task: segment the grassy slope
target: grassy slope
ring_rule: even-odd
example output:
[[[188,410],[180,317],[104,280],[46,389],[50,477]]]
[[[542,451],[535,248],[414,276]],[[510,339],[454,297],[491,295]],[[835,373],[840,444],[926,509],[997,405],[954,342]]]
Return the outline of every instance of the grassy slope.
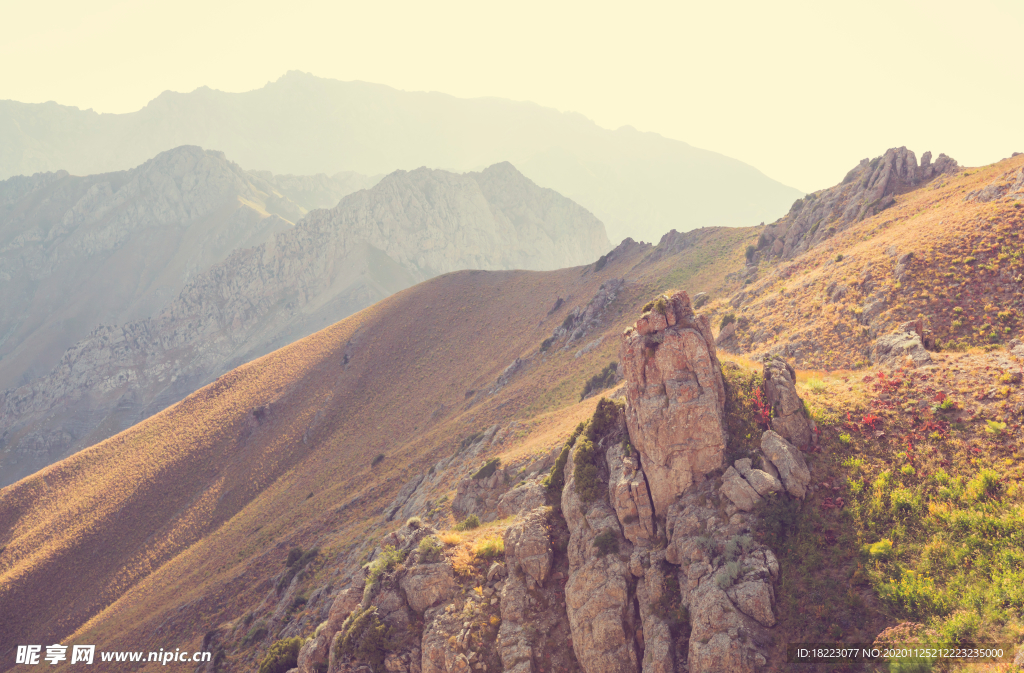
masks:
[[[847,368],[866,365],[869,343],[899,324],[925,315],[941,342],[962,347],[1004,342],[1021,334],[1021,320],[1024,316],[1024,295],[1018,278],[1024,271],[1024,201],[964,202],[964,196],[1024,166],[1023,155],[988,166],[940,177],[921,188],[898,197],[896,205],[851,227],[791,262],[761,266],[756,280],[745,289],[747,297],[738,310],[724,300],[710,307],[718,316],[731,312],[750,321],[738,331],[737,347],[744,352],[761,352],[792,342],[806,342],[796,361],[799,367],[818,369]],[[888,309],[867,330],[860,315],[868,297],[885,299]],[[915,256],[901,284],[894,276],[897,257],[911,251]],[[833,283],[846,294],[837,300],[827,293]]]
[[[685,278],[687,290],[722,293],[735,288],[724,276],[741,265],[744,247],[757,235],[755,230],[706,230],[687,235],[701,244],[638,266],[651,248],[630,246],[597,273],[588,267],[551,272],[459,272],[413,287],[331,327],[236,370],[151,419],[0,492],[0,608],[0,651],[18,643],[51,638],[128,649],[197,646],[207,630],[249,612],[265,595],[290,545],[320,546],[322,559],[335,559],[383,533],[381,511],[408,479],[454,451],[460,439],[492,424],[523,423],[507,451],[518,454],[542,451],[560,443],[579,420],[591,414],[595,399],[577,402],[585,380],[617,356],[617,336],[643,302],[672,278]],[[605,279],[625,276],[626,284],[598,329],[568,350],[538,357],[538,345],[575,305],[585,306]],[[509,362],[534,353],[527,367],[497,394],[475,402],[466,392],[489,388]],[[592,352],[577,359],[574,351],[601,335],[611,336]],[[381,452],[388,457],[375,469],[369,463]],[[558,296],[567,300],[559,310],[548,314]],[[309,580],[324,585],[327,575]]]

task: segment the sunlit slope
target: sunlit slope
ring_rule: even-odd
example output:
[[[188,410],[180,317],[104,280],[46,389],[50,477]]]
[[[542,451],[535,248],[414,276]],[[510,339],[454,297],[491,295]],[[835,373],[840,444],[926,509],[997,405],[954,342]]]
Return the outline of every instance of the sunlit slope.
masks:
[[[329,554],[341,551],[364,533],[380,535],[381,512],[405,482],[454,450],[462,438],[494,423],[525,422],[522,449],[547,449],[591,410],[593,400],[577,403],[583,382],[617,356],[617,334],[650,294],[677,280],[692,291],[707,290],[721,294],[734,287],[724,276],[742,264],[743,249],[757,234],[753,230],[707,230],[666,239],[658,248],[626,242],[598,272],[594,265],[551,272],[457,272],[417,285],[318,333],[235,370],[153,418],[0,491],[0,625],[0,653],[25,640],[56,642],[97,616],[74,640],[120,647],[183,646],[225,620],[237,618],[265,594],[287,542],[318,544]],[[559,341],[547,355],[538,353],[539,346],[575,307],[586,307],[604,281],[622,278],[622,289],[587,336],[563,350]],[[498,375],[519,356],[527,363],[508,383],[492,394]],[[598,346],[578,358],[576,354],[585,344],[604,336]],[[369,464],[378,453],[387,456],[377,467]]]
[[[750,284],[734,297],[711,306],[717,321],[732,312],[739,324],[736,338],[725,347],[748,353],[771,352],[794,358],[798,368],[838,368],[869,364],[872,342],[907,321],[923,318],[943,347],[955,349],[1003,343],[1019,336],[1024,310],[1024,190],[1024,167],[1024,154],[985,167],[964,169],[952,175],[942,175],[911,192],[897,196],[895,205],[846,229],[792,260],[751,269]]]

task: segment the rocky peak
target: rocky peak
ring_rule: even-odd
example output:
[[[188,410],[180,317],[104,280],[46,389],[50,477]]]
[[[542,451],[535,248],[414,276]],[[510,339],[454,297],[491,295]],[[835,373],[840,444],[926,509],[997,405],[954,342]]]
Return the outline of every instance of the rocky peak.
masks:
[[[626,418],[630,438],[640,455],[656,513],[662,516],[671,503],[693,483],[722,464],[726,441],[724,418],[725,390],[709,322],[705,315],[695,315],[686,292],[677,292],[669,297],[663,296],[651,303],[638,321],[623,334],[619,358],[626,381]]]
[[[957,172],[959,168],[957,162],[943,153],[932,163],[931,152],[924,153],[920,166],[914,153],[905,147],[887,149],[885,154],[872,160],[864,159],[846,175],[842,183],[831,188],[810,194],[796,201],[787,215],[765,228],[759,240],[755,259],[781,258],[789,259],[811,248],[857,221],[878,213],[894,204],[897,195],[916,188],[942,174]]]

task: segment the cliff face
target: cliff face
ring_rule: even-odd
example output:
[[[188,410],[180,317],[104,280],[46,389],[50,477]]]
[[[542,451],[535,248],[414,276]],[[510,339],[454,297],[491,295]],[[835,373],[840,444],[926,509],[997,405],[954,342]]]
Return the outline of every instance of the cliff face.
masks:
[[[258,246],[238,248],[205,271],[191,276],[174,300],[147,314],[156,301],[137,302],[130,318],[116,326],[95,327],[67,349],[47,373],[4,392],[0,398],[0,483],[10,483],[78,449],[110,436],[174,402],[233,367],[314,332],[389,295],[435,275],[461,269],[550,269],[592,262],[610,247],[601,222],[587,211],[551,190],[538,188],[508,164],[499,164],[479,173],[460,175],[425,169],[391,174],[372,189],[349,194],[335,209],[312,211],[293,228],[279,218],[263,218],[283,228]],[[236,203],[258,195],[258,180],[244,182],[237,172],[228,172],[219,183],[214,179],[159,183],[182,199],[122,200],[132,206],[127,213],[109,217],[97,234],[72,238],[89,249],[121,249],[113,242],[140,222],[171,222],[188,215],[199,226],[221,203],[208,196],[193,196],[181,186],[228,183],[232,175],[238,180]],[[98,193],[150,188],[141,178],[117,187],[90,186]],[[104,265],[114,271],[121,258],[110,258]],[[200,160],[208,155],[197,150],[187,155]],[[39,266],[50,263],[39,253]]]

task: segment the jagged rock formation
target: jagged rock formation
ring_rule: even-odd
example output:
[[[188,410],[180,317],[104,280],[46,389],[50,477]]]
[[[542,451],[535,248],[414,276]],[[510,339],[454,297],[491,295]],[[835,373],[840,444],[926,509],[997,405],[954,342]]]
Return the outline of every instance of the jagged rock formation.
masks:
[[[686,292],[679,292],[668,298],[660,298],[624,335],[618,358],[626,380],[627,420],[630,438],[640,455],[656,512],[663,515],[670,503],[696,480],[722,463],[726,440],[723,421],[725,394],[721,371],[707,317],[694,315]]]
[[[941,153],[933,164],[930,151],[925,153],[919,166],[913,152],[904,147],[888,149],[885,154],[872,160],[865,159],[848,173],[840,185],[808,195],[796,201],[787,215],[765,228],[759,240],[754,260],[774,258],[790,259],[810,249],[853,223],[882,211],[895,203],[895,196],[917,187],[941,174],[954,173],[959,169],[956,161]]]
[[[799,447],[809,446],[813,439],[811,422],[796,391],[796,373],[791,365],[779,358],[768,358],[764,364],[763,373],[765,398],[772,410],[771,428],[791,443]]]
[[[873,361],[891,368],[897,368],[909,365],[916,367],[928,364],[932,361],[932,357],[923,345],[921,335],[914,331],[906,330],[901,330],[894,333],[880,337],[874,342],[871,352]]]
[[[799,449],[795,447],[774,431],[768,430],[763,433],[761,441],[761,448],[764,457],[774,469],[772,476],[777,472],[778,476],[788,493],[797,498],[804,498],[810,478],[810,473]]]
[[[351,194],[331,210],[318,210],[261,245],[236,251],[224,261],[190,278],[176,299],[153,316],[134,319],[120,325],[98,327],[67,350],[47,374],[0,394],[0,476],[6,484],[121,430],[172,403],[231,368],[316,331],[396,291],[433,276],[464,268],[557,268],[593,261],[610,247],[601,223],[581,207],[552,191],[537,187],[507,163],[466,175],[421,169],[389,175],[373,188]],[[213,206],[193,204],[199,214]],[[94,247],[109,238],[89,238]]]

